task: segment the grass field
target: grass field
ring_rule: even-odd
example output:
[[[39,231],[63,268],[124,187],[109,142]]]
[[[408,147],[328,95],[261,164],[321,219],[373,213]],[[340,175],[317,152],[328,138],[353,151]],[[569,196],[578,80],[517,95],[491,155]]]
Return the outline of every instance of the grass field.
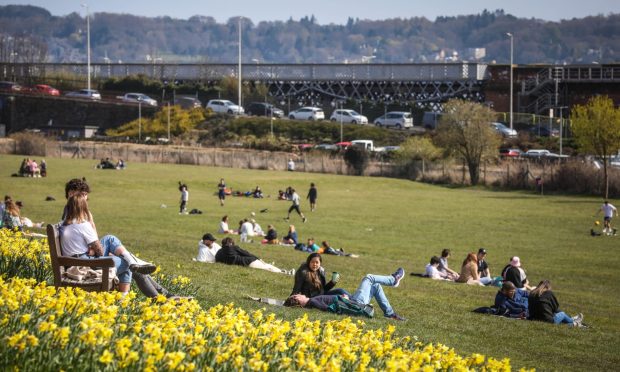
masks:
[[[292,277],[246,268],[192,262],[200,237],[206,232],[216,233],[220,218],[228,213],[232,225],[253,212],[263,228],[273,222],[281,236],[285,235],[288,223],[283,220],[290,203],[276,200],[277,191],[291,185],[305,198],[310,182],[316,182],[319,192],[317,211],[310,213],[307,202],[301,204],[309,220],[305,225],[296,215],[291,218],[302,240],[313,237],[360,255],[358,259],[324,256],[323,263],[328,272],[341,272],[341,286],[352,291],[365,273],[389,274],[401,265],[408,272],[422,272],[430,257],[447,247],[452,249],[451,267],[457,269],[467,253],[485,246],[492,274],[496,276],[512,255],[519,255],[532,283],[547,279],[551,280],[563,310],[572,315],[583,311],[589,330],[473,314],[471,309],[492,304],[497,288],[475,287],[407,276],[400,287],[385,289],[396,312],[408,318],[407,322],[395,324],[400,335],[418,336],[421,341],[445,343],[462,354],[479,353],[498,358],[509,357],[513,367],[534,367],[540,370],[617,370],[620,357],[619,285],[620,237],[589,237],[600,199],[576,196],[542,196],[521,192],[497,192],[474,188],[448,188],[392,179],[154,164],[130,164],[125,171],[95,170],[93,160],[47,159],[49,177],[36,179],[10,177],[19,167],[21,157],[1,155],[0,160],[0,192],[24,202],[23,214],[35,221],[58,222],[64,203],[64,183],[71,178],[85,176],[91,185],[90,205],[100,234],[114,233],[132,250],[162,266],[164,272],[187,275],[200,287],[199,300],[206,305],[232,302],[248,310],[264,306],[245,299],[244,295],[285,298],[293,286]],[[307,255],[292,249],[279,246],[263,246],[255,243],[242,246],[267,261],[286,269],[297,268]],[[225,207],[220,207],[215,192],[221,176],[235,190],[251,190],[258,184],[271,199],[227,198]],[[190,193],[189,207],[203,210],[203,215],[179,215],[177,181],[187,182]],[[304,310],[269,307],[278,316],[290,320],[301,316]],[[393,322],[378,316],[366,323],[371,327],[383,327]],[[311,318],[328,319],[335,315],[308,309]],[[55,197],[56,201],[44,201],[47,195]]]

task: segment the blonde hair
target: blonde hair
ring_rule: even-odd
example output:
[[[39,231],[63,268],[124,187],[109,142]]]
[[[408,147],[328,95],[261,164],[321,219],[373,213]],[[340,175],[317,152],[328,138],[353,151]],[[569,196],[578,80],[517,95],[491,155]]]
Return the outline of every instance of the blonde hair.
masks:
[[[13,200],[10,199],[5,202],[5,207],[8,214],[14,217],[19,217],[20,215],[20,210],[18,206]]]
[[[65,221],[66,224],[79,223],[89,221],[90,211],[89,213],[88,204],[85,195],[81,193],[70,196],[67,202],[67,211]]]

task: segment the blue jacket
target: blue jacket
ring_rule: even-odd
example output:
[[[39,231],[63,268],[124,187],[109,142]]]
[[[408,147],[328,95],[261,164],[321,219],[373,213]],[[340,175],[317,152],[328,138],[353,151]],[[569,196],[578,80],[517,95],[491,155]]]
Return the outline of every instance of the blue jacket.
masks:
[[[495,300],[495,306],[499,311],[499,315],[504,315],[512,317],[520,317],[523,313],[526,319],[529,317],[528,300],[528,292],[522,289],[517,288],[514,297],[510,298],[506,296],[499,290],[497,294]]]

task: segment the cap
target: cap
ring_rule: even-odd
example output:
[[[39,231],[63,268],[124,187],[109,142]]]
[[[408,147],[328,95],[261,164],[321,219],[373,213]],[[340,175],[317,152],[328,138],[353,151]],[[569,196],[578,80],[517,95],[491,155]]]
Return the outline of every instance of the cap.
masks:
[[[479,254],[487,254],[487,252],[485,248],[480,248],[478,251]]]
[[[207,232],[204,236],[203,234],[202,240],[217,241],[217,240],[212,234],[208,233]]]

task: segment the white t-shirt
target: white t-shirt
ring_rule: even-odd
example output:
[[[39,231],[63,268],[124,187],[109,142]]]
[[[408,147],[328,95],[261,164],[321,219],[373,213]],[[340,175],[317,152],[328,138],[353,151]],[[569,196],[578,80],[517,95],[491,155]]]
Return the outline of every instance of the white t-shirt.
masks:
[[[264,236],[264,231],[263,231],[261,226],[257,223],[255,223],[254,225],[253,223],[253,228],[254,234],[260,236]]]
[[[254,236],[254,227],[251,222],[248,221],[243,223],[240,228],[239,234],[249,236]]]
[[[189,194],[188,190],[183,190],[181,193],[181,200],[184,201],[188,201],[189,195]]]
[[[613,215],[614,211],[616,211],[616,207],[609,203],[608,204],[604,204],[601,206],[601,210],[603,211],[605,217],[611,218]]]
[[[221,233],[228,233],[229,229],[228,223],[224,221],[220,221],[220,227],[218,232]]]
[[[221,248],[221,246],[214,242],[212,244],[211,249],[201,240],[198,247],[198,253],[196,261],[210,263],[215,263],[215,257],[217,253]]]
[[[68,225],[62,225],[60,228],[61,230],[60,234],[62,256],[69,256],[85,254],[88,252],[88,244],[92,243],[98,240],[98,237],[90,222],[86,221],[81,223],[76,223]]]
[[[426,276],[432,279],[443,279],[443,277],[437,268],[432,265],[430,263],[426,265],[425,276]]]
[[[288,165],[288,169],[289,171],[293,171],[295,168],[295,164],[293,160],[289,160]]]
[[[293,205],[298,206],[300,205],[300,198],[299,196],[295,191],[291,197],[291,199],[293,203]]]

